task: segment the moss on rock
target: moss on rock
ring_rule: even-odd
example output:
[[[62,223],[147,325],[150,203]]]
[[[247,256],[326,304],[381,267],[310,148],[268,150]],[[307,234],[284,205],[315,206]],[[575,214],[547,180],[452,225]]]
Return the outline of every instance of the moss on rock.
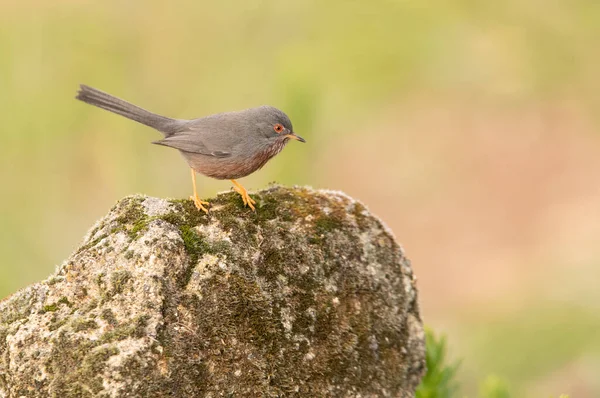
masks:
[[[424,338],[416,298],[415,281],[407,259],[389,231],[358,202],[338,192],[274,186],[252,195],[258,203],[256,213],[244,208],[238,194],[229,191],[212,199],[209,215],[197,211],[191,200],[164,200],[137,195],[123,199],[91,229],[78,250],[48,280],[22,290],[0,304],[0,396],[63,397],[186,396],[411,396],[424,370]]]

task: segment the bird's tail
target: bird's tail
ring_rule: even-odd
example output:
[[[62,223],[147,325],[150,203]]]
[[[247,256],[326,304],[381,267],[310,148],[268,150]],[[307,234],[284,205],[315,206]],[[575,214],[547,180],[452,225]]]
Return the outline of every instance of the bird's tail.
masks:
[[[123,116],[153,128],[167,135],[172,134],[181,123],[181,121],[158,115],[148,111],[130,103],[95,88],[82,84],[77,94],[76,98],[84,102],[109,111]]]

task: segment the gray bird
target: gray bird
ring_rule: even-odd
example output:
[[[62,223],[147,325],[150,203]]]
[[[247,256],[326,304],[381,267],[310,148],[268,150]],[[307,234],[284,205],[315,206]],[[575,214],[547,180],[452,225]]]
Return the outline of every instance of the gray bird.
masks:
[[[210,204],[199,199],[196,188],[196,172],[217,179],[229,179],[234,184],[234,188],[242,197],[244,204],[255,210],[255,202],[249,195],[245,188],[235,180],[244,177],[263,167],[270,159],[281,151],[290,139],[306,142],[303,138],[293,132],[292,123],[285,113],[273,106],[262,106],[239,111],[216,114],[191,120],[173,119],[155,114],[97,89],[81,84],[76,99],[123,116],[153,128],[162,133],[164,138],[153,143],[178,149],[190,166],[193,186],[193,194],[191,198],[198,209],[208,212],[206,206]]]

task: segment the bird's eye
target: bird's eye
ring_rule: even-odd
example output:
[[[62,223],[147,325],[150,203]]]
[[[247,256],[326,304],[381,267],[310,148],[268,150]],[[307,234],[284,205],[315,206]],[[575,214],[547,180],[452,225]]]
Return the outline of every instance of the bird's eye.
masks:
[[[280,124],[276,124],[274,127],[275,132],[280,133],[284,130],[284,127]]]

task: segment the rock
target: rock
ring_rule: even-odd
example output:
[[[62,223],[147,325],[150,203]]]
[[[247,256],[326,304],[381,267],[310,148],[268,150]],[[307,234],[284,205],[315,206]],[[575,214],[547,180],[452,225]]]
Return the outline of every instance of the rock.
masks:
[[[87,235],[79,248],[49,279],[23,289],[0,303],[0,397],[286,397],[412,397],[424,371],[424,334],[418,308],[415,280],[407,259],[389,231],[358,202],[338,192],[276,186],[252,195],[258,201],[256,213],[244,208],[238,194],[224,193],[213,199],[209,216],[195,209],[191,201],[132,196],[121,200]]]

